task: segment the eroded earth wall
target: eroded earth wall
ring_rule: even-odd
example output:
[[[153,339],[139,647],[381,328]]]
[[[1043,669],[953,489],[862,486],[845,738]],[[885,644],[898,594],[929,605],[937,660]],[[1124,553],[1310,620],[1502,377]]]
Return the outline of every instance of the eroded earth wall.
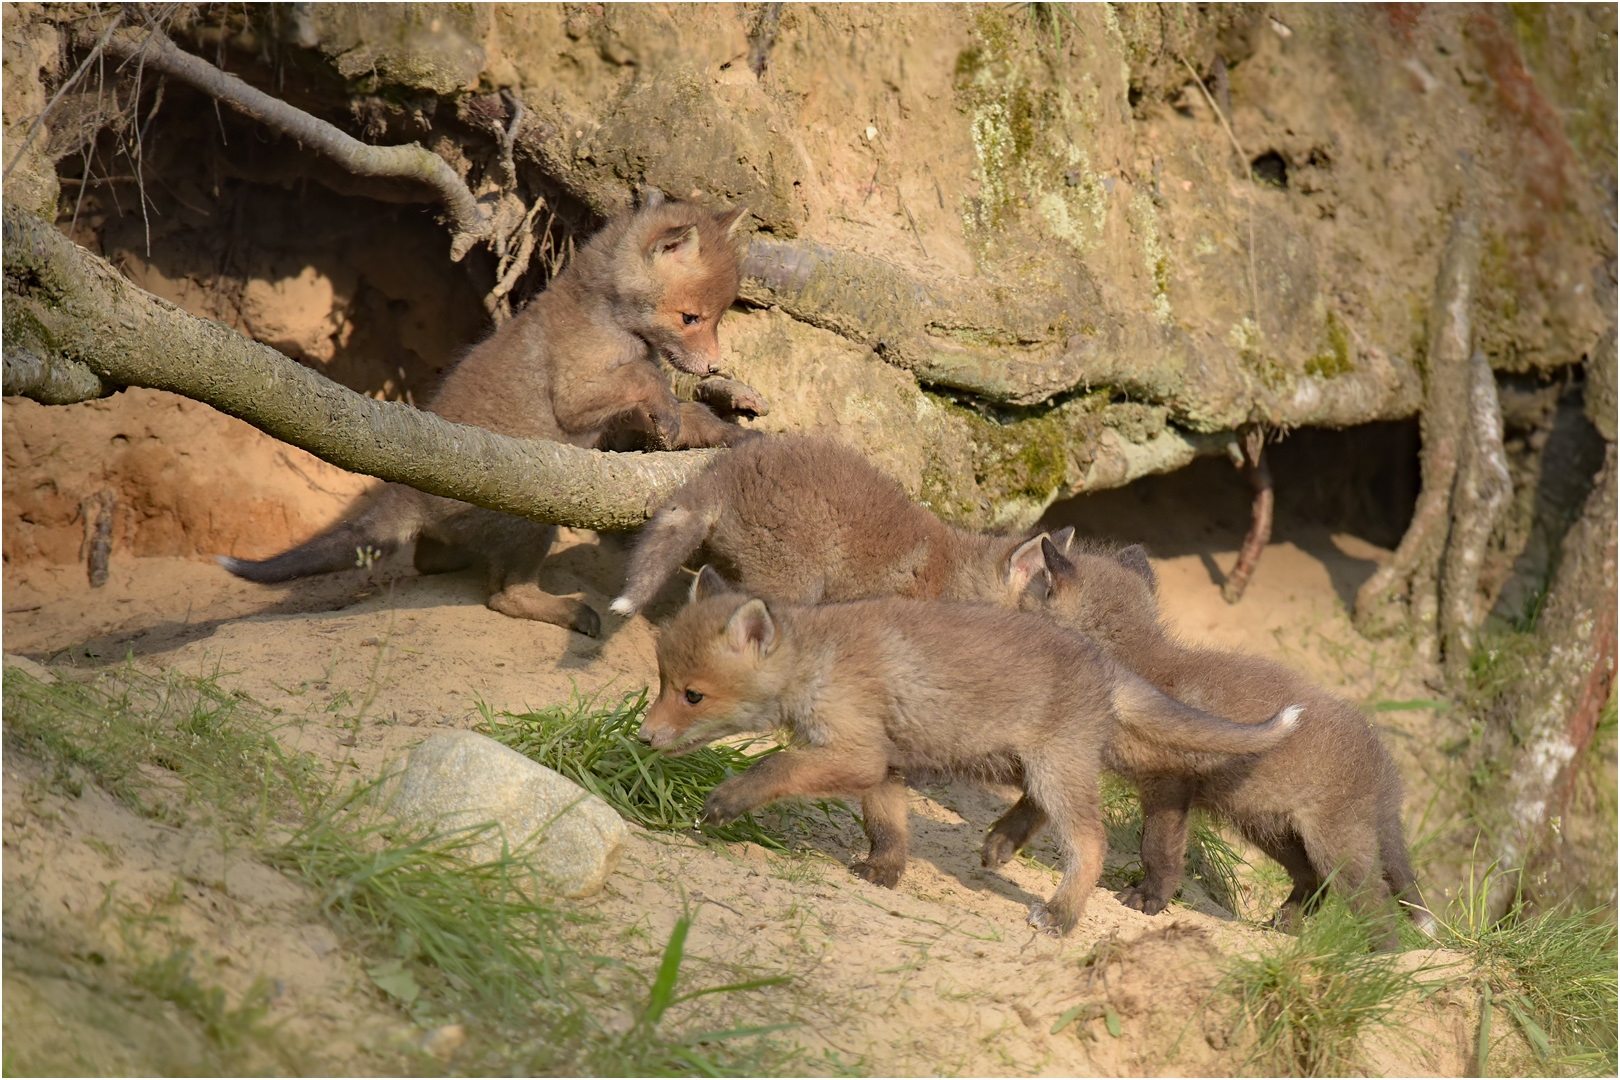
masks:
[[[729,369],[772,402],[765,430],[825,430],[858,444],[948,519],[982,525],[1026,525],[1056,498],[1123,483],[1224,448],[1241,425],[1340,427],[1410,416],[1418,406],[1435,273],[1451,215],[1469,182],[1478,188],[1486,241],[1475,337],[1498,371],[1547,374],[1585,365],[1588,385],[1612,389],[1614,276],[1615,14],[1613,6],[1376,5],[312,5],[263,12],[204,8],[169,29],[178,43],[371,142],[419,141],[447,159],[480,195],[502,189],[507,134],[520,197],[544,203],[550,249],[512,295],[532,295],[568,244],[649,189],[749,207],[751,239],[743,298],[721,328]],[[134,89],[128,72],[83,80],[26,136],[85,49],[68,44],[95,8],[6,4],[4,18],[8,195],[46,213],[157,294],[241,329],[365,392],[412,399],[487,328],[488,251],[456,263],[421,193],[360,183],[182,87]],[[362,484],[311,477],[312,461],[201,407],[156,406],[148,393],[71,407],[5,404],[5,558],[72,561],[81,500],[110,485],[125,506],[175,506],[120,520],[120,543],[144,554],[268,554],[337,515]],[[134,431],[164,467],[57,468],[62,455],[123,462]]]

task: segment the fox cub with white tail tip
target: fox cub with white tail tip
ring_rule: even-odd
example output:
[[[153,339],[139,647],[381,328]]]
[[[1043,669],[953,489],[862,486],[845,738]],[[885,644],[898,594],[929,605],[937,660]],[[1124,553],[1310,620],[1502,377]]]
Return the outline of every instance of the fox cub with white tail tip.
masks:
[[[1200,807],[1229,822],[1288,871],[1294,886],[1275,922],[1288,929],[1313,905],[1328,878],[1358,909],[1378,919],[1378,946],[1392,950],[1400,943],[1388,904],[1393,895],[1427,934],[1435,924],[1419,893],[1402,834],[1400,780],[1395,764],[1363,712],[1281,665],[1261,658],[1181,645],[1159,622],[1154,571],[1139,545],[1113,553],[1042,543],[1051,583],[1043,604],[1049,616],[1088,635],[1110,655],[1167,695],[1242,723],[1259,723],[1284,703],[1303,703],[1312,718],[1294,737],[1245,762],[1203,770],[1174,759],[1119,768],[1140,792],[1144,822],[1141,856],[1145,878],[1120,897],[1127,905],[1152,915],[1164,909],[1178,888],[1183,867],[1189,809]],[[994,826],[984,846],[984,865],[994,866],[1011,857],[1042,825],[1043,812],[1026,798]]]
[[[871,850],[853,872],[881,886],[895,886],[908,857],[906,782],[932,777],[1015,784],[1053,825],[1065,853],[1065,876],[1049,903],[1031,910],[1031,924],[1057,933],[1072,929],[1100,873],[1106,842],[1099,797],[1099,770],[1124,753],[1138,766],[1179,760],[1185,755],[1255,755],[1275,746],[1293,732],[1301,710],[1286,708],[1265,724],[1239,726],[1174,701],[1105,656],[1094,644],[1038,615],[978,606],[892,598],[804,607],[775,606],[732,589],[711,567],[704,567],[692,585],[691,601],[662,634],[658,647],[660,689],[640,732],[650,745],[678,755],[735,733],[786,729],[791,748],[766,757],[710,792],[703,818],[721,825],[771,801],[790,796],[859,797]]]
[[[717,324],[738,293],[741,267],[733,233],[744,213],[740,208],[721,213],[659,199],[603,228],[529,307],[472,350],[448,375],[426,408],[453,422],[473,424],[502,434],[597,447],[626,432],[638,432],[654,445],[667,449],[734,445],[758,433],[721,419],[702,404],[677,401],[656,361],[661,357],[683,371],[707,376],[720,363]],[[488,568],[489,607],[506,615],[563,625],[594,637],[600,618],[587,604],[541,591],[538,570],[555,535],[555,527],[389,484],[366,508],[297,548],[260,562],[220,558],[225,569],[246,579],[270,584],[365,565],[414,540],[416,568],[427,574],[483,562]],[[737,411],[764,412],[764,401],[740,383],[717,379],[706,398]]]

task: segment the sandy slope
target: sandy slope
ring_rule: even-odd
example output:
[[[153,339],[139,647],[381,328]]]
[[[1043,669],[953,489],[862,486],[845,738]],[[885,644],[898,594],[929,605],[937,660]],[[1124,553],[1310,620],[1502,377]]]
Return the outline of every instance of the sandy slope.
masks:
[[[727,1009],[726,1022],[785,1021],[816,1058],[829,1051],[874,1072],[1098,1074],[1228,1071],[1243,1059],[1215,1012],[1203,1013],[1225,955],[1265,945],[1270,932],[1180,906],[1154,919],[1126,909],[1099,887],[1075,933],[1061,941],[1033,934],[1022,921],[1028,903],[1051,892],[1056,875],[1024,860],[992,873],[977,866],[978,837],[1006,804],[995,795],[958,787],[914,794],[915,858],[897,892],[855,880],[843,867],[864,845],[852,820],[823,829],[808,860],[785,860],[746,845],[700,847],[683,838],[638,833],[606,892],[588,902],[622,955],[651,967],[685,896],[698,912],[689,947],[694,984],[724,979],[735,966],[792,974],[793,983],[735,999],[704,999],[703,1009]],[[653,622],[610,618],[602,641],[488,612],[476,576],[344,575],[288,588],[250,586],[199,560],[120,559],[106,588],[89,591],[78,568],[26,567],[7,571],[5,646],[71,672],[134,657],[142,667],[212,673],[288,716],[282,739],[355,775],[373,775],[436,727],[475,724],[480,702],[499,710],[552,703],[578,690],[633,691],[656,677]],[[272,1016],[290,1018],[289,1032],[320,1047],[325,1066],[366,1069],[361,1048],[397,1037],[404,1028],[325,929],[301,889],[246,858],[209,850],[206,840],[138,819],[91,787],[81,799],[41,790],[22,760],[8,763],[5,788],[7,983],[6,1039],[29,1041],[16,1000],[69,1016],[75,982],[62,976],[61,943],[108,939],[107,882],[124,904],[150,904],[179,882],[178,919],[219,982],[239,993],[260,973],[282,981]],[[1231,565],[1231,552],[1182,554],[1156,562],[1168,615],[1187,638],[1261,652],[1298,666],[1352,698],[1422,696],[1422,688],[1350,631],[1341,599],[1382,553],[1361,541],[1316,529],[1271,546],[1242,606],[1222,603],[1208,564]],[[1423,1039],[1366,1049],[1381,1071],[1416,1074],[1465,1072],[1477,1010],[1461,985],[1413,1008]],[[621,577],[622,544],[566,532],[545,584],[605,607]],[[1112,1039],[1099,1018],[1051,1035],[1053,1020],[1073,1005],[1106,1001],[1120,1017],[1123,1035]],[[1144,536],[1157,515],[1116,499],[1108,524]],[[110,1060],[151,1061],[111,1035],[82,1052]],[[675,587],[650,612],[657,621],[679,604]],[[1148,535],[1172,552],[1184,538]]]

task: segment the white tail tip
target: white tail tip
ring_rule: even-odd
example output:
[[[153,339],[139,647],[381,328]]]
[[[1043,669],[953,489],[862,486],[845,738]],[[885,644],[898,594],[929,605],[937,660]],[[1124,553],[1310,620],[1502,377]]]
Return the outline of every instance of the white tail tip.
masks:
[[[609,606],[609,611],[614,614],[625,617],[632,617],[636,612],[636,606],[627,596],[620,596],[612,601]]]
[[[244,565],[243,561],[229,556],[215,556],[216,563],[228,571],[234,574],[238,574],[238,568]]]
[[[1287,729],[1292,729],[1298,725],[1300,719],[1304,712],[1304,705],[1290,705],[1280,711],[1276,717],[1278,726]]]

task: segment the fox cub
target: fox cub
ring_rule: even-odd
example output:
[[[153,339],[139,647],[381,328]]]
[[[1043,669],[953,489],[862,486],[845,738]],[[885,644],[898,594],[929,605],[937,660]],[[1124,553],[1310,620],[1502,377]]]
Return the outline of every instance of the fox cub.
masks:
[[[739,290],[740,264],[733,233],[744,211],[710,212],[694,205],[657,200],[600,231],[541,295],[460,361],[425,408],[448,419],[509,435],[598,447],[627,432],[639,432],[656,447],[674,448],[734,445],[758,433],[719,418],[702,404],[677,401],[656,361],[661,357],[683,371],[707,376],[720,362],[717,325]],[[489,607],[504,614],[567,626],[593,637],[599,630],[598,614],[579,601],[547,594],[537,585],[538,570],[555,535],[555,527],[389,484],[367,507],[299,547],[264,561],[218,559],[233,575],[260,582],[279,582],[365,565],[414,540],[416,567],[426,574],[483,562],[488,568]],[[741,384],[717,379],[723,406],[763,412],[763,402]]]
[[[1100,873],[1106,844],[1097,778],[1112,741],[1128,742],[1139,766],[1166,766],[1184,754],[1253,755],[1277,745],[1295,728],[1301,710],[1287,707],[1264,725],[1236,725],[1174,701],[1105,656],[1094,644],[1038,615],[980,606],[890,598],[805,607],[775,606],[737,591],[706,565],[693,583],[690,602],[663,633],[658,646],[660,689],[639,733],[652,746],[678,755],[732,734],[785,729],[791,748],[764,758],[710,792],[703,818],[721,825],[779,798],[794,796],[859,796],[871,853],[852,870],[876,885],[895,886],[908,856],[906,781],[928,777],[1015,784],[1057,831],[1065,853],[1065,875],[1050,902],[1031,909],[1030,924],[1059,933],[1073,927]]]
[[[1360,710],[1277,663],[1241,654],[1183,646],[1161,625],[1156,598],[1156,579],[1143,548],[1136,545],[1111,554],[1072,548],[1068,552],[1046,539],[1042,551],[1051,575],[1045,610],[1065,625],[1080,630],[1156,688],[1182,702],[1246,724],[1260,723],[1285,703],[1302,703],[1312,718],[1298,733],[1254,758],[1200,771],[1175,760],[1119,769],[1140,791],[1144,821],[1142,848],[1143,881],[1120,896],[1127,905],[1152,915],[1164,909],[1180,885],[1190,808],[1204,808],[1226,820],[1286,869],[1294,885],[1275,922],[1288,929],[1314,904],[1328,877],[1364,913],[1382,914],[1379,946],[1397,949],[1399,936],[1387,915],[1390,896],[1396,897],[1423,931],[1431,934],[1435,923],[1419,892],[1402,834],[1400,778],[1387,750]],[[993,866],[1011,857],[1040,827],[1044,813],[1026,798],[994,826],[984,848],[984,864]]]
[[[624,591],[609,607],[617,614],[631,616],[651,601],[670,576],[702,545],[710,557],[752,593],[784,603],[809,604],[888,596],[985,602],[1016,608],[1019,592],[1041,565],[1039,543],[954,529],[911,500],[902,487],[851,448],[825,438],[777,435],[756,439],[720,459],[680,489],[641,531],[632,555]]]

